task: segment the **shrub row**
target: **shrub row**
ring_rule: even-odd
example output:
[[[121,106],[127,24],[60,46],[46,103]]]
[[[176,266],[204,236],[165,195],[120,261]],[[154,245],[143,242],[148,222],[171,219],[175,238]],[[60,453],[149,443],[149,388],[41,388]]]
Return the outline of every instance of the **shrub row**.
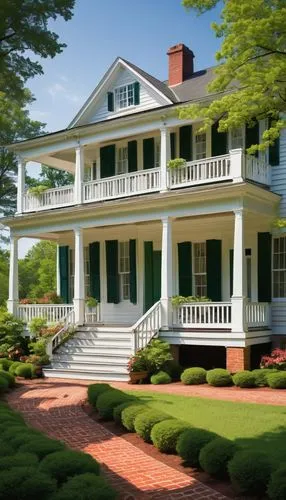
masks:
[[[201,468],[210,475],[222,479],[229,478],[236,492],[243,495],[264,495],[266,491],[271,500],[284,500],[286,496],[286,463],[279,470],[273,472],[268,458],[266,454],[241,449],[234,442],[205,429],[194,428],[182,421],[172,418],[168,414],[152,409],[134,397],[129,396],[122,392],[114,389],[107,384],[92,384],[88,389],[88,399],[102,418],[114,419],[116,423],[120,424],[130,432],[136,432],[144,441],[153,443],[156,448],[165,453],[177,453],[187,465]],[[195,375],[197,380],[204,375],[201,369],[196,369]],[[223,380],[226,373],[222,373]],[[210,372],[205,374],[206,378]],[[186,378],[190,373],[189,369]]]
[[[17,500],[67,500],[74,498],[82,498],[86,500],[101,499],[111,500],[116,498],[115,492],[100,475],[100,465],[89,454],[68,449],[62,442],[48,438],[40,432],[26,425],[23,418],[3,403],[0,403],[0,500],[10,499]]]

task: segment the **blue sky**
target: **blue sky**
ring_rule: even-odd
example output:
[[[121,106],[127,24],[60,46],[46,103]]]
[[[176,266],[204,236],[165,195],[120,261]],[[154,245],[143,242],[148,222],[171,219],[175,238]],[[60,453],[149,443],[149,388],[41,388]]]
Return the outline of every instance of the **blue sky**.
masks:
[[[221,42],[216,39],[210,27],[211,22],[219,20],[219,8],[199,17],[192,12],[187,12],[182,6],[180,0],[107,0],[77,0],[72,20],[68,22],[60,20],[51,23],[50,27],[60,36],[60,40],[68,45],[61,54],[50,60],[41,60],[44,74],[29,81],[28,85],[36,99],[31,108],[31,117],[47,124],[46,130],[50,132],[61,129],[67,126],[117,56],[127,59],[158,78],[163,80],[168,78],[168,63],[166,53],[169,47],[178,43],[184,43],[192,49],[195,55],[195,69],[198,70],[215,64],[215,53]],[[20,243],[20,256],[22,257],[31,246],[31,240],[22,239]]]

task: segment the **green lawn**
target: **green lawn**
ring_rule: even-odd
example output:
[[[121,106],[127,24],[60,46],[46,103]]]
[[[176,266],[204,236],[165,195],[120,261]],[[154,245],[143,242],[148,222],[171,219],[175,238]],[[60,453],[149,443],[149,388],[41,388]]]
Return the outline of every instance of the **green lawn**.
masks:
[[[286,407],[243,403],[238,403],[208,399],[190,397],[178,396],[148,392],[131,392],[141,400],[145,402],[151,407],[166,412],[172,416],[188,422],[193,426],[208,429],[215,432],[220,435],[236,441],[240,445],[254,450],[265,452],[273,458],[273,462],[286,463]]]

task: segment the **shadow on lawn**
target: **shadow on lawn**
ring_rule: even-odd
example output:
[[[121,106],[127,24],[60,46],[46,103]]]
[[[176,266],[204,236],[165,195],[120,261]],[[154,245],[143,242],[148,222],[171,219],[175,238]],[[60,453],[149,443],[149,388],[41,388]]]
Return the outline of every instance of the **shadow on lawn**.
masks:
[[[273,458],[273,462],[275,465],[286,464],[286,427],[281,426],[270,432],[269,431],[261,434],[255,437],[249,438],[238,438],[234,440],[237,445],[241,447],[247,448],[254,451],[258,451],[262,453],[266,453],[269,459]]]

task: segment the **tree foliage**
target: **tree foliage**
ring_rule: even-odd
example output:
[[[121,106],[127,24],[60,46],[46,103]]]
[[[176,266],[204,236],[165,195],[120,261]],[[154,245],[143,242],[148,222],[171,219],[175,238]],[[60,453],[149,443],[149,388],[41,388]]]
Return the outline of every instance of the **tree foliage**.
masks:
[[[0,306],[5,305],[6,301],[8,297],[8,291],[9,269],[9,255],[8,251],[0,249],[0,284],[1,282],[0,291]]]
[[[191,105],[181,109],[180,118],[195,118],[200,117],[203,121],[203,129],[207,128],[219,119],[219,131],[224,131],[241,126],[246,123],[251,126],[255,119],[269,118],[269,125],[262,138],[262,144],[252,146],[248,151],[252,153],[259,149],[266,149],[279,135],[280,131],[286,124],[285,119],[281,118],[281,114],[286,112],[286,7],[285,0],[224,0],[221,15],[221,23],[213,23],[212,27],[217,37],[222,38],[221,49],[216,53],[216,58],[219,64],[215,71],[215,77],[208,87],[209,93],[214,95],[214,99],[209,103]],[[199,15],[220,4],[219,0],[182,0],[185,8],[195,10]]]
[[[19,294],[20,298],[24,298],[28,297],[35,298],[41,297],[46,293],[56,290],[56,244],[51,241],[41,241],[33,246],[28,252],[24,259],[19,260]]]

